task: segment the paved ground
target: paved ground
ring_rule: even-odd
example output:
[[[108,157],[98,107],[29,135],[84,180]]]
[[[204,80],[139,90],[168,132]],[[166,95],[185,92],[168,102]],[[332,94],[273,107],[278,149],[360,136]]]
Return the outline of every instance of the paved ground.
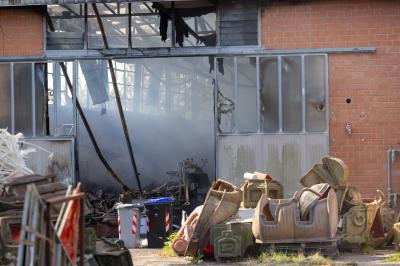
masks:
[[[148,266],[171,265],[192,265],[190,259],[181,257],[166,257],[160,256],[160,249],[137,248],[139,249],[132,249],[131,251],[134,263],[134,266]],[[394,254],[394,250],[376,250],[373,254],[367,255],[346,253],[348,254],[341,254],[338,259],[335,260],[335,265],[395,265],[400,265],[400,263],[384,263],[383,260],[392,254]],[[222,265],[226,266],[231,265],[253,265],[257,264],[257,260],[244,260],[244,261],[228,263],[218,263],[214,261],[208,261],[200,263],[199,265],[214,265],[212,266]]]

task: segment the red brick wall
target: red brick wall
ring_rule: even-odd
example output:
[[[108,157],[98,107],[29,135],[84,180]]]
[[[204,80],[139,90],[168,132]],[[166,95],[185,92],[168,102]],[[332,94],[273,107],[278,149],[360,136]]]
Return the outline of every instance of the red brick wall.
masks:
[[[44,18],[42,8],[0,8],[0,56],[29,56],[42,55],[44,47]]]
[[[262,17],[262,42],[264,47],[281,49],[288,48],[306,48],[372,46],[377,47],[377,52],[372,54],[329,54],[329,79],[330,153],[345,160],[350,169],[350,184],[358,187],[365,196],[374,196],[377,188],[387,191],[387,174],[386,151],[390,145],[396,148],[400,147],[400,1],[371,0],[339,1],[324,0],[295,5],[281,3],[265,8]],[[400,192],[400,176],[394,179],[394,191]],[[345,130],[345,126],[348,122],[353,125],[353,134],[348,135]],[[345,99],[351,99],[351,103],[347,104]]]

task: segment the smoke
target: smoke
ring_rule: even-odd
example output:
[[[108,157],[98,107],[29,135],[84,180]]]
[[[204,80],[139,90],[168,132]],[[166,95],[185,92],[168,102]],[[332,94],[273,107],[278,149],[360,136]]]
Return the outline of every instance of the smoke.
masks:
[[[208,160],[204,170],[212,180],[215,176],[214,167],[214,138],[213,93],[212,74],[208,73],[209,65],[208,58],[160,58],[158,59],[135,59],[116,62],[117,78],[119,85],[119,89],[125,109],[125,116],[131,138],[134,153],[143,186],[156,182],[160,184],[169,181],[174,181],[173,177],[169,177],[165,172],[178,169],[179,162],[187,158],[193,158],[198,161],[203,158]],[[78,98],[81,103],[98,142],[105,156],[116,171],[130,187],[137,187],[129,158],[120,120],[117,110],[111,84],[109,84],[109,92],[110,100],[104,105],[92,105],[84,77],[80,74]],[[79,123],[78,145],[79,149],[79,164],[81,179],[87,188],[94,189],[116,190],[120,189],[103,167],[97,157],[83,125]]]

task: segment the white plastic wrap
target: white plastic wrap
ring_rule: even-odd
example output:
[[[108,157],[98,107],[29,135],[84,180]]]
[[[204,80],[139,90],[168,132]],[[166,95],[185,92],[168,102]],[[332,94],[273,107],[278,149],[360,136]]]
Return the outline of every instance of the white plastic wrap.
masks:
[[[33,174],[33,171],[26,166],[25,160],[27,155],[35,151],[35,149],[31,148],[26,149],[22,150],[21,147],[23,135],[21,132],[15,135],[8,133],[7,129],[0,129],[0,183],[8,183],[12,181],[12,179],[20,176]]]

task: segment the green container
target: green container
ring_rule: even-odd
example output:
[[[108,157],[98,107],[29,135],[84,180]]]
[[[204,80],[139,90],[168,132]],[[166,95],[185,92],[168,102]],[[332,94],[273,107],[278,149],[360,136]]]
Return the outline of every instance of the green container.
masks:
[[[249,249],[254,247],[254,240],[252,232],[252,223],[230,223],[228,224],[216,224],[211,227],[210,238],[210,242],[214,249],[214,255],[217,260],[225,258],[235,258],[244,257]]]

